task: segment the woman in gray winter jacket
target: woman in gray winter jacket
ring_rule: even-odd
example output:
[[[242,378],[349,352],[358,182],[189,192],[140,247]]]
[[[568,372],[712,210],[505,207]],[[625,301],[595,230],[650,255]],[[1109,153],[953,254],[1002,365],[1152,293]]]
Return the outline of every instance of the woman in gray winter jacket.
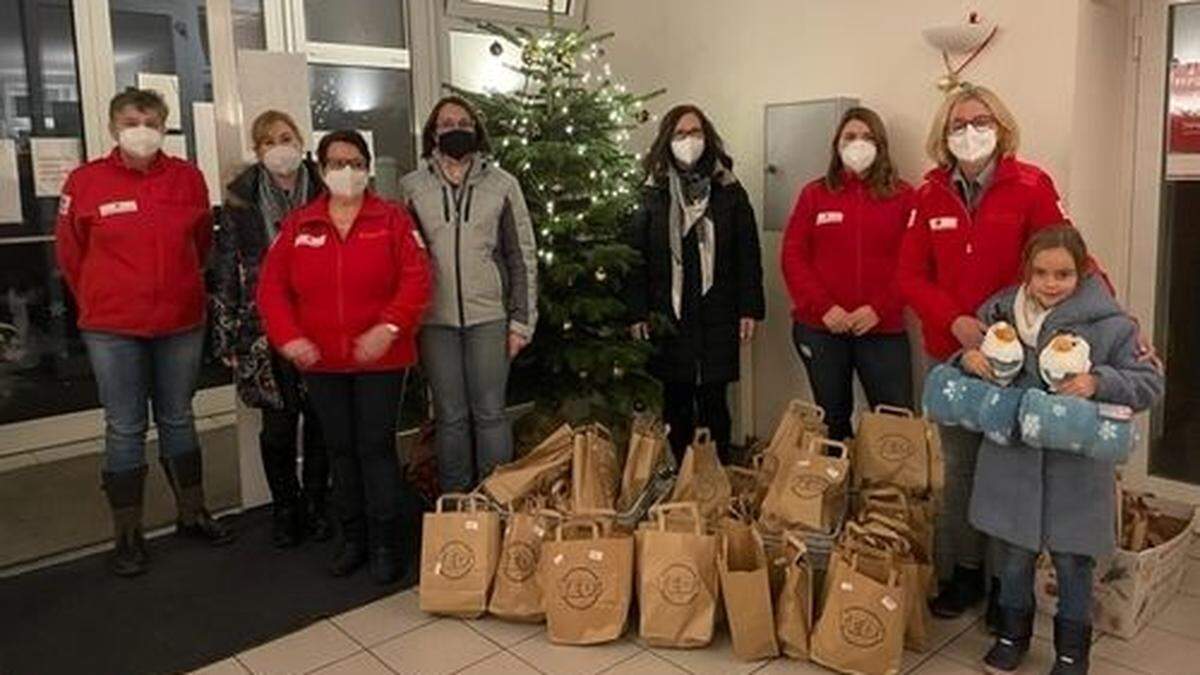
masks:
[[[1033,626],[1033,588],[1035,561],[1040,550],[1047,548],[1056,567],[1059,603],[1055,626],[1056,661],[1053,674],[1086,673],[1091,631],[1092,574],[1096,559],[1114,550],[1114,462],[1065,451],[1033,448],[1019,440],[1005,446],[985,437],[980,450],[970,505],[970,523],[994,538],[998,545],[999,603],[1001,614],[998,640],[984,659],[991,672],[1015,672],[1028,648]],[[1059,354],[1043,355],[1054,338],[1068,335],[1076,353],[1062,351],[1061,359],[1074,374],[1048,387],[1057,394],[1127,407],[1135,412],[1150,408],[1162,394],[1165,381],[1155,365],[1138,360],[1138,327],[1117,304],[1101,279],[1090,271],[1085,243],[1077,229],[1065,224],[1040,231],[1029,240],[1024,253],[1024,283],[998,293],[982,305],[978,315],[985,325],[1003,320],[1014,326],[1024,351],[1024,366],[1011,387],[1046,389],[1046,369],[1052,371]],[[995,379],[991,365],[979,349],[971,349],[961,356],[962,369],[986,379]],[[1055,424],[1052,418],[1032,420],[1038,426]],[[1037,429],[1025,428],[1023,433],[1038,435]]]
[[[537,321],[537,281],[536,248],[531,221],[518,180],[489,159],[487,135],[477,111],[462,97],[449,96],[436,103],[422,131],[423,165],[403,178],[400,188],[425,240],[435,272],[433,299],[420,336],[420,360],[434,392],[435,444],[442,491],[467,492],[494,468],[513,459],[513,441],[505,403],[510,361],[532,340]]]

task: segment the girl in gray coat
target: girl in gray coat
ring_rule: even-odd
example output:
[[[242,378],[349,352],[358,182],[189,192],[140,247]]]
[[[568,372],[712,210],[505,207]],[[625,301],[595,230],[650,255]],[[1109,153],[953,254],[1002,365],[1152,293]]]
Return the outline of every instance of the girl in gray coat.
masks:
[[[440,488],[445,492],[468,492],[495,467],[513,459],[513,440],[506,412],[506,392],[510,361],[531,341],[537,321],[537,278],[536,249],[532,225],[519,182],[488,158],[488,140],[479,115],[465,99],[451,95],[436,103],[422,131],[422,156],[426,163],[403,178],[400,187],[427,245],[435,275],[434,296],[420,335],[420,360],[432,387]]]
[[[1059,604],[1055,620],[1056,674],[1087,673],[1091,631],[1092,575],[1096,559],[1114,550],[1114,463],[1068,452],[1035,449],[1018,441],[1006,447],[986,438],[980,450],[970,505],[971,525],[995,538],[998,554],[1000,623],[997,641],[984,659],[988,672],[1015,672],[1029,647],[1033,624],[1033,585],[1038,551],[1048,548],[1057,574]],[[1025,352],[1023,369],[1012,386],[1046,389],[1039,367],[1039,357],[1056,335],[1078,335],[1090,348],[1090,368],[1056,384],[1053,392],[1141,410],[1151,407],[1164,391],[1163,376],[1153,364],[1138,362],[1138,327],[1117,304],[1103,281],[1091,272],[1086,247],[1078,230],[1066,224],[1042,230],[1030,239],[1024,253],[1024,283],[998,293],[982,305],[978,317],[986,324],[1002,320],[1015,326]],[[996,379],[989,362],[977,348],[962,353],[962,369],[986,379]]]

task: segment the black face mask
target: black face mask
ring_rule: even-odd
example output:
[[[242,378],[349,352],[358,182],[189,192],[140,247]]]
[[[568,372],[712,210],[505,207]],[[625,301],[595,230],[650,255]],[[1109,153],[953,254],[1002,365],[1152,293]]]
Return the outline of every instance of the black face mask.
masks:
[[[460,160],[467,155],[476,151],[479,145],[477,136],[474,130],[456,129],[439,134],[437,141],[437,147],[441,153],[455,160]]]

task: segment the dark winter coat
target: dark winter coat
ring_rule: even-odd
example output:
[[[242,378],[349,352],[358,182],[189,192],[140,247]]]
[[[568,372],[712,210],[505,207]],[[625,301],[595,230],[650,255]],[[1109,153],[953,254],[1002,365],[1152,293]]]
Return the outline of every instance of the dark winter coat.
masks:
[[[979,451],[970,508],[971,523],[983,532],[1026,549],[1104,556],[1114,549],[1114,464],[1067,452],[1036,449],[1019,442],[1006,447],[984,438]],[[1036,351],[1026,347],[1024,371],[1011,386],[1046,389],[1038,372],[1038,356],[1056,334],[1067,332],[1081,336],[1091,347],[1092,373],[1098,380],[1094,401],[1128,406],[1135,411],[1147,410],[1163,393],[1164,379],[1153,365],[1137,361],[1137,325],[1121,310],[1097,274],[1081,280],[1079,289],[1048,315],[1042,327]],[[1002,319],[1013,324],[1016,287],[997,293],[979,309],[979,318],[988,324]]]
[[[656,353],[650,365],[652,374],[665,382],[705,384],[736,381],[739,377],[739,319],[749,318],[761,321],[766,316],[760,250],[756,219],[746,191],[730,172],[719,172],[713,177],[708,214],[714,225],[715,243],[713,284],[708,293],[701,297],[698,227],[694,227],[683,241],[684,265],[683,319],[676,319],[672,307],[671,277],[672,273],[669,227],[670,191],[667,185],[646,186],[641,204],[630,226],[630,243],[642,253],[644,264],[627,280],[626,301],[634,323],[647,320],[653,313],[668,318],[675,329],[669,334],[653,330]]]
[[[221,211],[211,272],[210,308],[214,319],[213,350],[222,359],[236,359],[235,380],[239,396],[249,406],[276,409],[295,409],[299,402],[299,378],[291,364],[277,355],[268,345],[256,303],[256,293],[262,261],[272,241],[258,204],[259,182],[263,174],[258,163],[245,170],[228,185],[227,197]],[[310,200],[318,196],[324,189],[316,163],[306,160],[306,168],[309,179],[308,195]],[[278,231],[280,223],[274,223],[271,231]]]

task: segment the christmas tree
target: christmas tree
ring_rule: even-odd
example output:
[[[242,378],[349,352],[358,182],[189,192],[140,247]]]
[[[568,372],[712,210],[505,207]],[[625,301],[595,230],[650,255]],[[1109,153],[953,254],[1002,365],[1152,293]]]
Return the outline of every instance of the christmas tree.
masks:
[[[624,242],[626,227],[637,204],[641,174],[637,156],[624,147],[633,129],[651,119],[644,102],[662,91],[635,96],[613,79],[601,44],[613,35],[554,28],[552,21],[548,28],[536,31],[481,24],[496,39],[491,52],[497,58],[506,48],[516,50],[522,62],[514,68],[525,84],[516,92],[483,93],[454,90],[477,106],[491,135],[494,158],[520,180],[533,222],[539,250],[539,321],[535,338],[515,366],[533,371],[536,410],[542,418],[576,420],[585,417],[616,424],[641,405],[653,406],[658,397],[657,383],[645,372],[651,346],[630,337],[622,284],[630,268],[641,263],[640,253]]]

